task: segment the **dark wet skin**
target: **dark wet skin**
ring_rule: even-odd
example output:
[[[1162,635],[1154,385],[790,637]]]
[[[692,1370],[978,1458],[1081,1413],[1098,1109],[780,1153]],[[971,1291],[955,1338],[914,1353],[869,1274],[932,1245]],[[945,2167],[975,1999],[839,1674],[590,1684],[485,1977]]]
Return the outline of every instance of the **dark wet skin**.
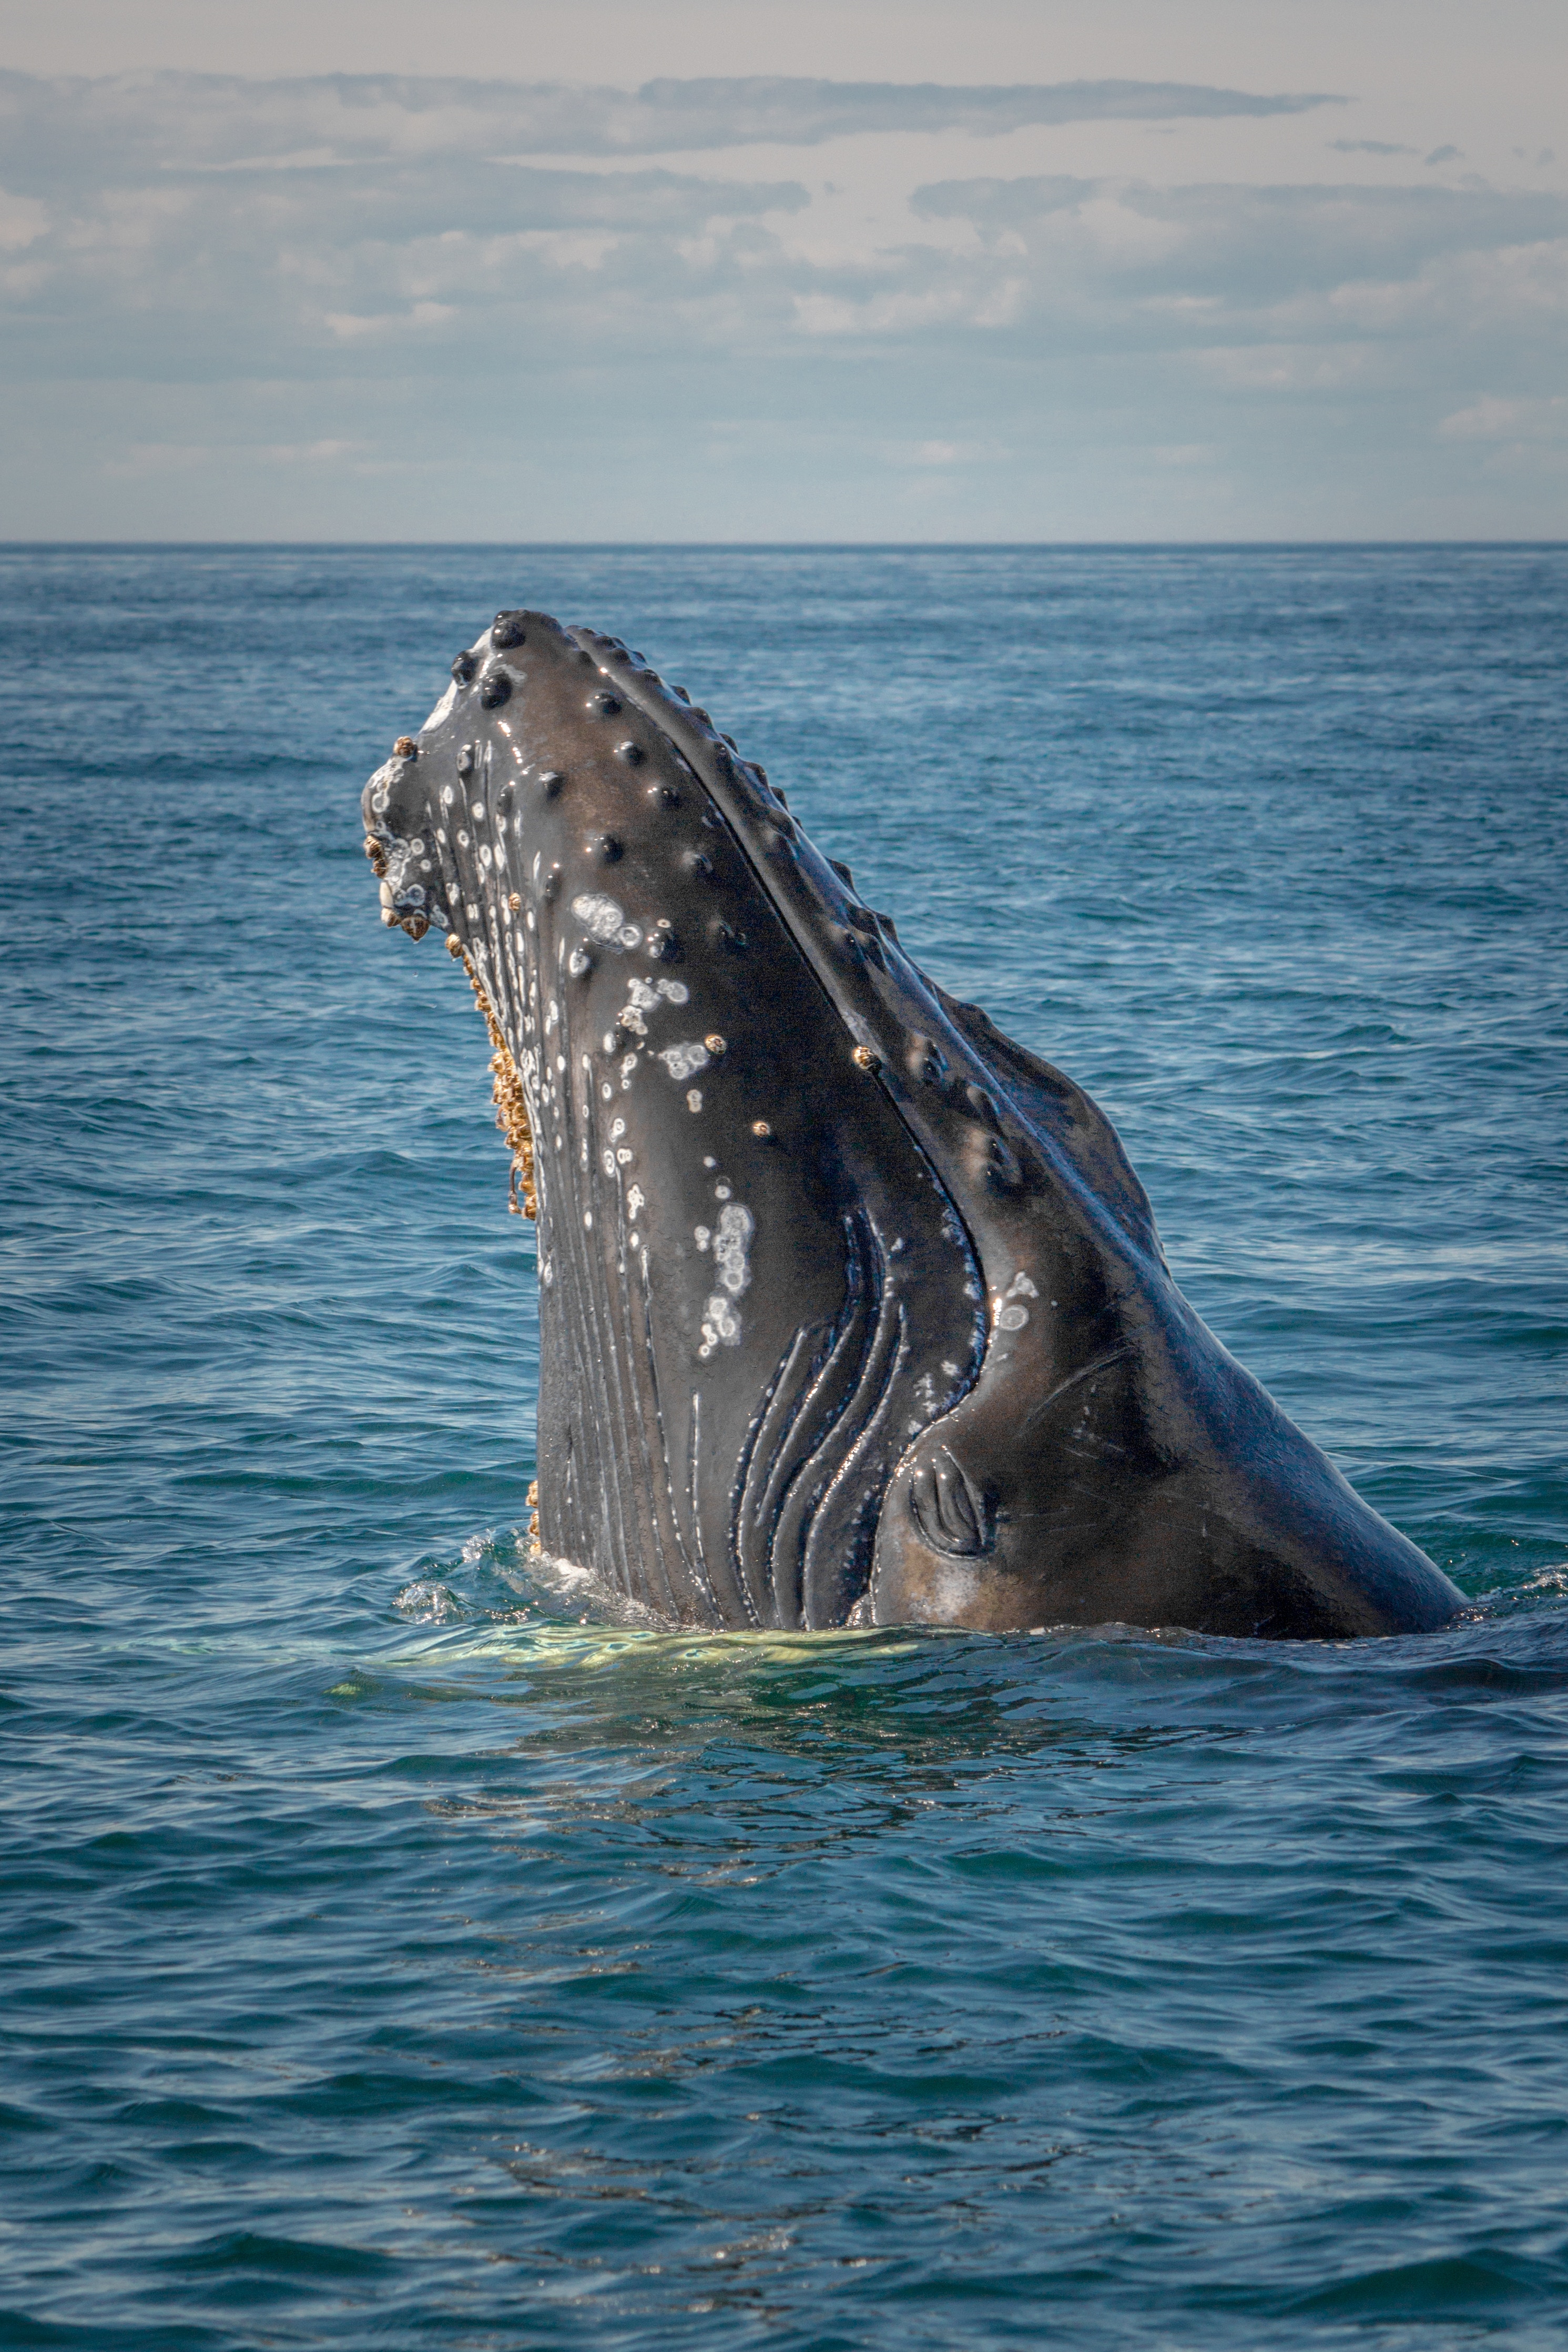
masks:
[[[760,1628],[906,1622],[1003,1629],[1116,1621],[1239,1635],[1316,1638],[1429,1630],[1450,1619],[1463,1597],[1429,1559],[1368,1506],[1203,1325],[1171,1280],[1145,1196],[1109,1124],[1082,1090],[921,974],[840,868],[818,855],[761,772],[619,641],[514,612],[454,664],[454,690],[367,785],[363,810],[389,923],[445,931],[487,1001],[528,1108],[540,1266],[540,1541],[671,1622]]]

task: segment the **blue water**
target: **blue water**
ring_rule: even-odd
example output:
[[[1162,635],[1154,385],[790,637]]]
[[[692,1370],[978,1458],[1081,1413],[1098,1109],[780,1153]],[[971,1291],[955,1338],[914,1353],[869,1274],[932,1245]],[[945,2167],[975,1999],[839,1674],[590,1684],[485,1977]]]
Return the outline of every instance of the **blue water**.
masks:
[[[322,2347],[981,2352],[981,2347],[1557,2347],[1568,2316],[1568,1287],[1563,1220],[1567,551],[817,551],[0,550],[7,686],[0,1171],[7,1348],[0,2343],[110,2352]],[[1116,1119],[1195,1304],[1370,1496],[1477,1596],[1467,1622],[1430,1639],[1277,1647],[1114,1629],[1026,1636],[661,1636],[603,1622],[583,1592],[530,1585],[517,1535],[534,1468],[531,1234],[508,1217],[480,1021],[446,956],[381,929],[356,816],[357,788],[498,604],[538,604],[616,630],[708,703],[935,972],[1089,1085]]]

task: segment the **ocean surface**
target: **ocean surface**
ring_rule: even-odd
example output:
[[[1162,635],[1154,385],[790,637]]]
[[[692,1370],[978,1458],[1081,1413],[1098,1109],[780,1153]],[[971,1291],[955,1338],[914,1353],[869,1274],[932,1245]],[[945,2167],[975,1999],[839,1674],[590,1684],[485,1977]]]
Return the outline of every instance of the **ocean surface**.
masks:
[[[1568,1262],[1564,1234],[1568,550],[1054,551],[36,549],[0,549],[7,953],[0,960],[5,1489],[0,1974],[0,2345],[116,2352],[429,2347],[472,2352],[946,2352],[1561,2346],[1568,2321]],[[1139,1631],[700,1638],[614,1624],[589,1590],[532,1582],[523,1557],[537,1369],[531,1230],[508,1215],[482,1025],[447,956],[381,929],[356,809],[361,780],[440,694],[449,658],[503,604],[536,604],[617,631],[710,707],[937,976],[1084,1082],[1114,1118],[1195,1305],[1361,1487],[1474,1596],[1454,1630],[1359,1645],[1269,1645]]]

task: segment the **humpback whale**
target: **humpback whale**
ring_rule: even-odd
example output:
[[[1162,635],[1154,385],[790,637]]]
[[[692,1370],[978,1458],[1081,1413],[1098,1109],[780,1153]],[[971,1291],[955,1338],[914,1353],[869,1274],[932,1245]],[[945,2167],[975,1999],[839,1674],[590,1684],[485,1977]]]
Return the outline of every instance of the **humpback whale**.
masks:
[[[489,1025],[498,1118],[513,1149],[513,1206],[536,1220],[540,1338],[536,1541],[670,1622],[737,1629],[894,1623],[1003,1630],[1119,1622],[1234,1636],[1335,1638],[1436,1629],[1463,1603],[1457,1587],[1356,1492],[1199,1319],[1171,1277],[1146,1196],[1106,1118],[1081,1088],[921,971],[841,864],[819,854],[761,767],[622,639],[507,610],[452,664],[452,682],[416,737],[403,736],[363,791],[366,843],[389,927],[444,933]]]

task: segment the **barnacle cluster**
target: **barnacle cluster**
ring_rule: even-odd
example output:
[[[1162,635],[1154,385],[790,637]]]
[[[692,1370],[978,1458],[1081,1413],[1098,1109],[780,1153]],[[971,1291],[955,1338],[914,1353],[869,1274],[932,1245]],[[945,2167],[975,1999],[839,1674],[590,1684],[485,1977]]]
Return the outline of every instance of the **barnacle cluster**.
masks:
[[[537,1216],[534,1144],[522,1079],[487,993],[473,964],[455,938],[449,938],[449,950],[462,955],[470,985],[485,1020],[493,1049],[491,1066],[497,1121],[513,1153],[508,1209],[534,1220]]]

